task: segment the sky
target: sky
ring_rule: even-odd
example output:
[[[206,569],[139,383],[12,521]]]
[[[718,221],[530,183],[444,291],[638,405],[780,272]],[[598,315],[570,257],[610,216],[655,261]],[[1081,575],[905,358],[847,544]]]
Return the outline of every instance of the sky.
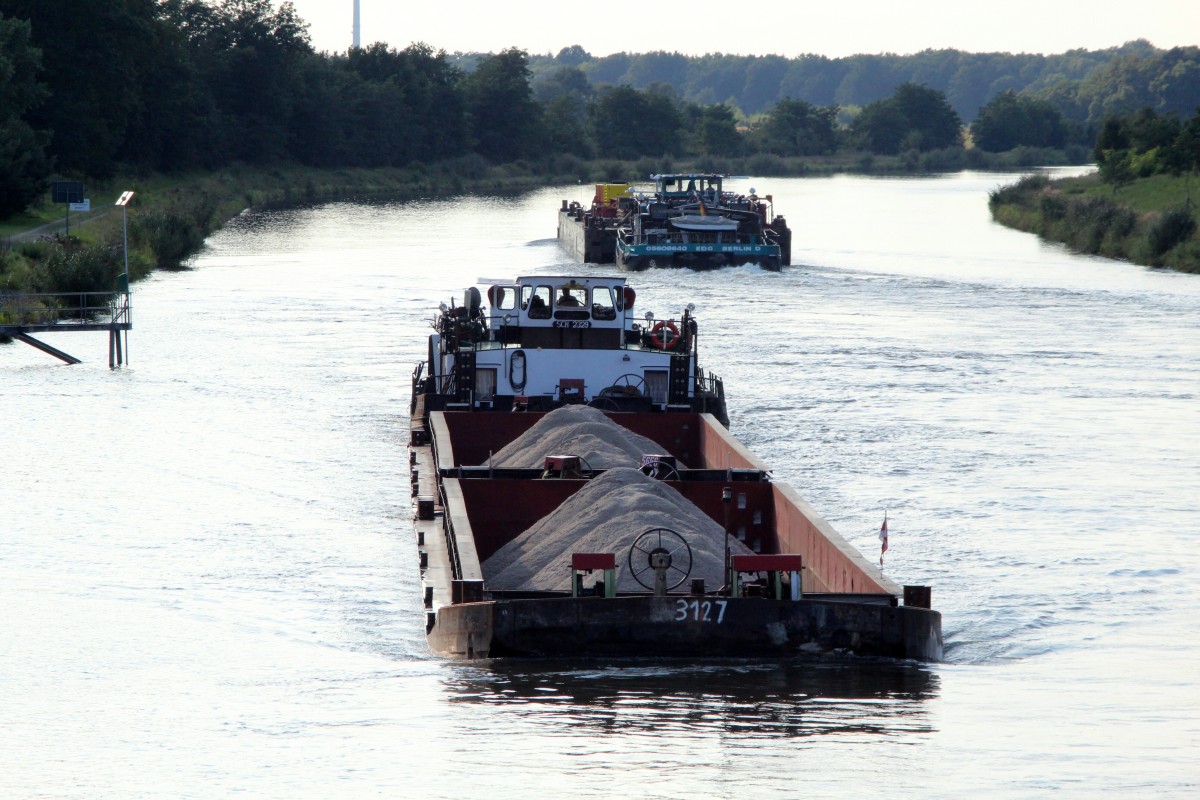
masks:
[[[445,52],[497,52],[514,46],[533,54],[555,53],[576,43],[596,57],[618,52],[642,53],[661,50],[692,55],[710,53],[795,56],[815,54],[837,57],[865,53],[913,53],[928,49],[952,48],[969,52],[1058,53],[1080,48],[1094,50],[1117,46],[1133,39],[1146,39],[1159,48],[1200,44],[1200,0],[1140,0],[1115,4],[1082,0],[1000,0],[989,4],[963,0],[785,0],[770,2],[690,0],[643,5],[638,2],[572,2],[561,0],[360,0],[363,46],[380,41],[398,50],[420,41]],[[310,24],[309,35],[316,50],[344,52],[352,42],[353,0],[291,0],[300,16]]]

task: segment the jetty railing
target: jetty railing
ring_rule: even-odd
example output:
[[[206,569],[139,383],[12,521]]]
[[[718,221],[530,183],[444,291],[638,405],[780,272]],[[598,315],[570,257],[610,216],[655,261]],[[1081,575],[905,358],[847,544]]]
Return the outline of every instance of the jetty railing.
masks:
[[[109,331],[110,366],[114,367],[125,362],[126,341],[122,342],[121,334],[132,329],[132,311],[130,291],[123,280],[118,291],[99,292],[95,291],[46,293],[0,292],[0,335],[22,341],[69,364],[81,363],[79,359],[33,337],[32,333],[76,331]]]
[[[118,292],[0,293],[0,327],[7,328],[19,327],[25,330],[57,330],[81,326],[97,326],[106,330],[111,323],[130,322],[130,293],[126,291]]]

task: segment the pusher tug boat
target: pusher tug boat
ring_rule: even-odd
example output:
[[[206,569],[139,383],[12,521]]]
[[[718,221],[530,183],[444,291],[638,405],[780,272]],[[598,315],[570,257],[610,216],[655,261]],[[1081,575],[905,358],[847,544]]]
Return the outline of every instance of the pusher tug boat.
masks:
[[[775,272],[791,262],[791,232],[784,217],[775,213],[771,195],[759,196],[752,187],[748,195],[725,189],[726,176],[709,173],[669,173],[650,176],[654,183],[653,192],[634,193],[633,201],[622,199],[630,209],[621,215],[615,234],[615,261],[620,271],[634,272],[656,267],[683,267],[698,270],[753,264]]]
[[[511,657],[747,657],[831,653],[937,661],[942,657],[941,615],[930,607],[929,587],[897,585],[850,545],[788,485],[771,479],[767,466],[729,432],[723,383],[697,364],[699,329],[691,304],[675,319],[635,314],[636,294],[623,278],[527,276],[466,289],[462,304],[442,304],[428,340],[428,355],[412,373],[410,464],[429,647],[435,655],[456,659]]]

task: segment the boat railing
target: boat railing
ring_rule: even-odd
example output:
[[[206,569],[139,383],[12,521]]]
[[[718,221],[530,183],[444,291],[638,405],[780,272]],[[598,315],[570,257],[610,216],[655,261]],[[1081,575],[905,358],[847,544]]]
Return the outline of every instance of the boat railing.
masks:
[[[462,580],[462,569],[457,540],[452,523],[448,514],[443,516],[443,532],[452,579],[457,580]],[[444,487],[439,480],[439,489],[440,499],[443,504],[443,508],[447,507]]]
[[[423,360],[418,362],[414,368],[411,378],[413,396],[418,394],[423,382],[423,373],[427,363]]]
[[[697,367],[696,372],[696,386],[698,391],[709,393],[716,395],[723,394],[723,382],[720,377],[704,370],[703,368]]]

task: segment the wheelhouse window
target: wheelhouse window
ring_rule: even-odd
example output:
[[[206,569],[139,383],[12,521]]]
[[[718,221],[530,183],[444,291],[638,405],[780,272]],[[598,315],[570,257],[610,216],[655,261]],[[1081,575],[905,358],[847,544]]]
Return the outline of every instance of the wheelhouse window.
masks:
[[[592,318],[598,320],[612,320],[616,319],[616,306],[613,295],[613,290],[609,287],[597,287],[592,290]]]
[[[588,289],[574,282],[556,286],[554,298],[555,304],[554,318],[557,320],[585,321],[591,318],[588,303]]]
[[[586,307],[587,291],[586,287],[578,287],[571,285],[565,285],[558,287],[555,299],[555,304],[557,308],[579,308]]]
[[[510,311],[515,310],[517,303],[517,292],[515,287],[501,286],[493,286],[488,290],[488,295],[494,311]]]
[[[522,308],[527,310],[528,316],[532,319],[548,319],[551,315],[551,286],[523,286]]]

